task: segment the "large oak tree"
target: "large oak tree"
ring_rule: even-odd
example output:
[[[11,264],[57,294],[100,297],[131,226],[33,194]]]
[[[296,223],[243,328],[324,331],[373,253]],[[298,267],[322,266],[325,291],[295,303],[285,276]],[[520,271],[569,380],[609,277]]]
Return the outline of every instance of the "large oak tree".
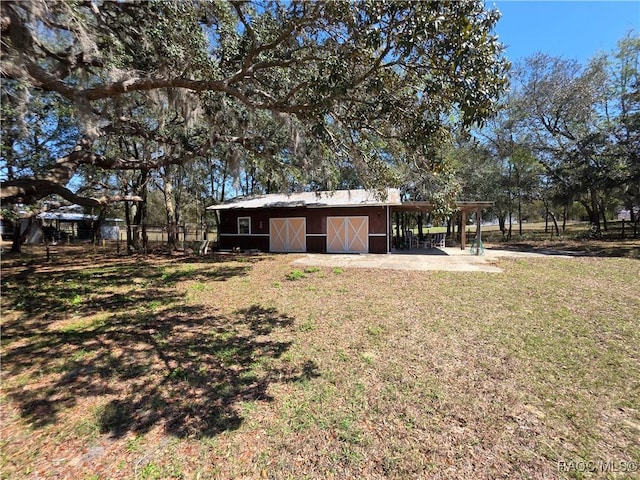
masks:
[[[508,63],[502,56],[502,46],[491,32],[500,14],[485,9],[483,1],[337,1],[317,2],[241,1],[127,2],[30,0],[1,2],[3,119],[1,201],[5,203],[33,203],[55,193],[79,205],[96,206],[127,198],[122,192],[74,187],[73,176],[95,177],[97,171],[153,170],[207,156],[211,150],[225,144],[228,150],[246,152],[270,160],[285,157],[292,168],[309,169],[307,157],[321,163],[344,162],[345,156],[378,181],[384,181],[384,174],[376,175],[390,161],[387,152],[403,150],[402,158],[427,154],[449,128],[481,122],[493,111],[494,101],[506,87]],[[130,156],[131,148],[114,148],[125,143],[144,150]],[[43,133],[31,141],[35,121]]]

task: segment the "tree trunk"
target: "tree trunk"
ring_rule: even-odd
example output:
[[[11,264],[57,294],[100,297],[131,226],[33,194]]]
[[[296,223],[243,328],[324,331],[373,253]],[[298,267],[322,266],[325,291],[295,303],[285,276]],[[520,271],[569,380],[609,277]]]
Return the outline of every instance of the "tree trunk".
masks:
[[[556,233],[556,234],[559,238],[560,234],[557,219],[555,215],[551,210],[549,207],[548,202],[544,199],[543,198],[543,203],[545,207],[546,212],[545,217],[545,221],[547,225],[548,224],[548,220],[549,216],[551,216]],[[546,224],[545,226],[545,233],[547,233],[547,226]]]
[[[131,231],[132,227],[131,218],[131,207],[130,202],[126,201],[124,205],[125,209],[126,233],[126,237],[127,253],[129,256],[132,252],[131,248],[132,246],[132,236]]]
[[[522,237],[523,233],[522,223],[521,204],[521,197],[522,196],[518,195],[518,201],[517,205],[518,211],[519,233],[519,236]]]
[[[142,198],[142,201],[138,202],[133,221],[133,225],[131,243],[131,247],[136,251],[146,254],[148,245],[148,238],[146,230],[147,212],[147,197],[149,173],[148,169],[144,169],[140,173],[136,182],[138,195]]]
[[[512,235],[512,217],[513,209],[511,192],[509,189],[508,194],[508,199],[509,197],[508,206],[508,218],[509,222],[507,234],[507,239],[511,241]]]
[[[146,200],[138,203],[134,219],[133,234],[133,248],[144,255],[148,254],[148,236],[146,228],[147,226],[147,209],[146,194],[144,194],[145,199]]]
[[[135,206],[133,220],[132,224],[131,243],[131,249],[136,252],[140,252],[142,245],[141,221],[142,213],[141,211],[142,203],[138,202]]]
[[[628,210],[629,210],[630,214],[630,224],[633,225],[633,238],[637,238],[637,225],[639,217],[635,212],[634,208],[634,204],[633,197],[628,197],[627,203],[625,205]]]
[[[508,200],[508,211],[509,225],[507,239],[511,241],[512,235],[512,225],[513,203],[512,186],[513,164],[509,163],[507,192]]]
[[[35,224],[34,217],[33,215],[28,218],[28,222],[24,232],[19,231],[21,227],[19,219],[15,224],[13,240],[11,248],[11,252],[22,253],[21,249],[30,234],[34,224]]]
[[[594,188],[590,188],[589,192],[590,196],[591,209],[590,216],[590,221],[592,225],[592,228],[596,234],[600,232],[601,227],[600,226],[599,203],[598,202],[597,193]]]
[[[176,211],[173,199],[173,189],[171,175],[168,167],[164,169],[163,176],[163,192],[165,204],[167,226],[168,246],[169,254],[171,254],[177,249],[178,235],[178,221],[176,215]]]
[[[98,219],[93,223],[92,228],[92,242],[94,245],[99,244],[102,238],[101,229],[105,219],[106,215],[106,209],[102,207],[98,215]]]
[[[546,208],[545,217],[545,234],[549,233],[548,232],[549,222],[548,223],[549,217],[549,210],[547,206],[546,207],[546,202],[542,201],[545,203],[545,210]]]
[[[224,164],[222,176],[221,186],[220,199],[219,199],[221,203],[225,201],[226,199],[226,186],[228,175],[229,177],[228,170],[228,159],[225,159]],[[212,186],[212,194],[213,196],[214,191]],[[212,178],[212,185],[213,187],[213,176]]]
[[[556,236],[560,236],[559,228],[558,224],[557,219],[554,213],[550,211],[549,213],[553,221],[554,227],[556,232]]]
[[[605,201],[603,197],[600,202],[600,213],[602,217],[603,223],[603,228],[606,233],[608,230],[608,224],[606,216],[606,214]]]
[[[146,183],[145,188],[143,192],[144,200],[141,204],[142,215],[141,220],[142,218],[142,226],[141,224],[142,232],[142,250],[144,255],[148,255],[148,236],[147,229],[148,217],[147,198],[147,194]]]
[[[506,232],[506,216],[504,215],[498,214],[498,216],[499,228],[503,235],[503,237]]]

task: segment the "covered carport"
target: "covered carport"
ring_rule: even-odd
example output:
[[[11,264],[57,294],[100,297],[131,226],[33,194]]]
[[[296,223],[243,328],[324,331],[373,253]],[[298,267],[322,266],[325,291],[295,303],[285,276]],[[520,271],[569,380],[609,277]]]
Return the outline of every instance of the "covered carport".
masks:
[[[467,244],[466,222],[475,212],[475,220],[476,230],[471,244],[475,246],[473,250],[479,256],[482,252],[482,231],[481,227],[482,221],[482,210],[493,206],[495,202],[487,201],[457,201],[455,204],[461,216],[460,241],[460,249],[465,251]],[[402,201],[401,205],[391,207],[391,215],[389,215],[389,231],[392,233],[393,213],[400,212],[430,213],[433,209],[433,203],[426,201]],[[390,235],[389,240],[391,243],[393,235]]]

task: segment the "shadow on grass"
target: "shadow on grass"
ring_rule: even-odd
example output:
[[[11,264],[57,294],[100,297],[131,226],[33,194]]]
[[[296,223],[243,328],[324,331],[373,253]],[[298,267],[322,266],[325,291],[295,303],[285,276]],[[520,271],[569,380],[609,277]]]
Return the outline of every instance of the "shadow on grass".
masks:
[[[628,258],[640,260],[640,241],[591,240],[575,241],[555,241],[541,242],[530,241],[528,242],[514,241],[506,241],[496,242],[493,246],[501,250],[529,252],[552,256],[565,255],[580,257],[613,257]]]
[[[179,261],[183,263],[215,263],[238,262],[251,264],[267,260],[273,259],[273,254],[257,253],[228,253],[214,252],[210,254],[201,256],[195,255],[191,255],[179,257]]]
[[[517,227],[514,226],[513,239],[507,239],[500,231],[490,230],[483,233],[483,240],[499,249],[532,252],[553,256],[558,255],[565,255],[593,257],[614,257],[640,259],[640,238],[633,235],[633,228],[627,224],[626,229],[622,230],[622,221],[610,221],[607,230],[602,230],[598,236],[591,236],[590,224],[586,223],[568,225],[561,238],[552,235],[551,231],[547,231],[543,228],[525,228],[521,237],[517,233]]]
[[[178,282],[190,280],[197,281],[224,281],[234,277],[247,275],[252,267],[248,265],[186,264],[139,262],[128,261],[100,266],[79,258],[73,262],[74,269],[65,269],[66,264],[51,267],[42,263],[35,265],[31,262],[8,270],[3,265],[2,302],[4,308],[10,308],[22,312],[23,317],[21,321],[3,327],[3,341],[11,341],[14,337],[36,334],[53,321],[68,317],[69,313],[86,316],[101,312],[130,311],[147,307],[151,301],[155,305],[169,305],[183,299],[173,288]]]
[[[318,376],[317,366],[310,360],[299,366],[278,359],[292,345],[290,341],[268,337],[276,330],[285,330],[293,323],[293,319],[272,309],[254,305],[231,316],[206,315],[196,307],[175,306],[158,313],[119,314],[97,327],[75,331],[54,331],[42,333],[26,345],[9,349],[4,358],[5,373],[11,377],[27,370],[40,372],[43,376],[36,388],[12,387],[5,390],[6,394],[20,406],[22,417],[37,429],[57,422],[62,411],[74,407],[82,397],[105,397],[110,399],[93,412],[99,431],[118,437],[128,432],[145,433],[158,424],[163,425],[167,433],[179,437],[206,437],[237,428],[242,422],[241,406],[244,402],[269,401],[268,386],[273,383],[297,381]],[[62,351],[65,359],[58,363]]]
[[[71,421],[92,422],[94,431],[119,437],[129,432],[143,433],[158,425],[176,437],[207,437],[238,427],[242,421],[243,405],[247,402],[271,400],[268,391],[270,384],[309,379],[318,376],[317,367],[311,360],[297,365],[280,357],[292,346],[287,333],[295,319],[257,304],[228,315],[184,303],[185,294],[174,287],[181,280],[224,281],[234,276],[246,275],[252,267],[245,265],[141,263],[110,264],[67,271],[60,268],[44,270],[25,264],[3,280],[3,307],[11,309],[13,314],[3,320],[3,393],[19,408],[21,416],[36,429],[55,424],[61,429],[73,428],[63,413],[75,408]],[[84,418],[74,419],[76,412]]]

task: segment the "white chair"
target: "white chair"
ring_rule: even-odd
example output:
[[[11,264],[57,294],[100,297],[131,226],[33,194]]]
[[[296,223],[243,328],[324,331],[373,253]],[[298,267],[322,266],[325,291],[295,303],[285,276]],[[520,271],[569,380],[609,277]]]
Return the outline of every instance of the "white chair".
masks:
[[[412,231],[408,230],[406,230],[405,234],[409,249],[410,248],[418,248],[418,237],[414,235]]]
[[[441,233],[434,235],[431,244],[432,247],[439,247],[444,248],[445,246],[445,234]]]

